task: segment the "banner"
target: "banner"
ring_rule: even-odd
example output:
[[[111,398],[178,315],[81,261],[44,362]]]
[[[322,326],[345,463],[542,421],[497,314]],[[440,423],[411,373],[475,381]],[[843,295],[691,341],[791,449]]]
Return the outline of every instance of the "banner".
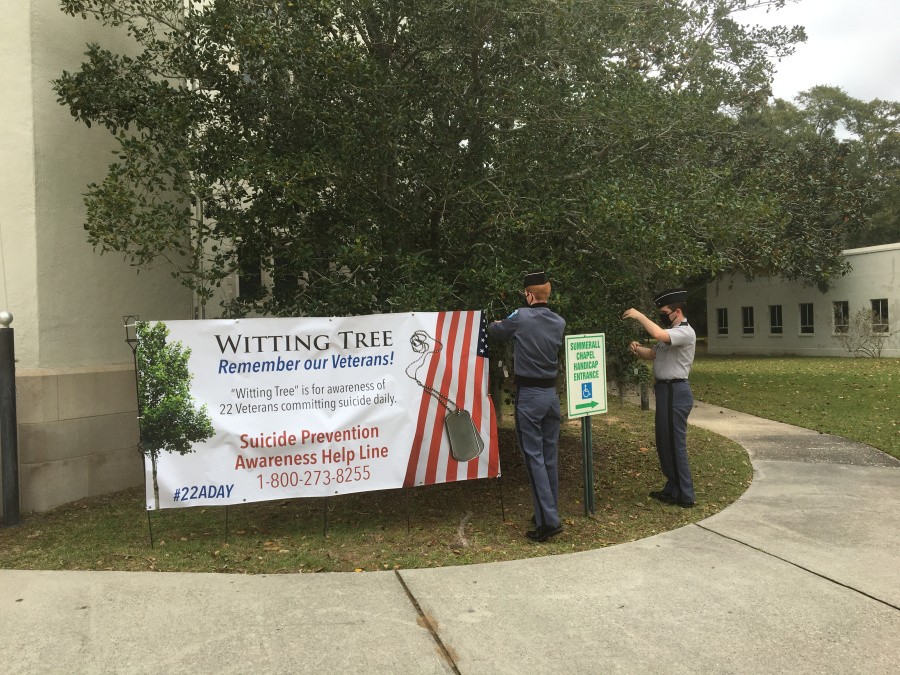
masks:
[[[480,311],[393,314],[340,318],[282,318],[155,322],[138,331],[139,386],[142,396],[141,440],[145,451],[147,509],[230,504],[300,497],[315,497],[500,476],[496,420],[488,389],[486,326]],[[177,373],[179,360],[187,366]]]

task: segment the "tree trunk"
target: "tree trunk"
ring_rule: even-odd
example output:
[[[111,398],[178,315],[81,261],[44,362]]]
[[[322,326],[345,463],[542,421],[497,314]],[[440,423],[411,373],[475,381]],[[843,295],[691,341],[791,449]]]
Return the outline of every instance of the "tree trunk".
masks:
[[[154,492],[155,508],[158,511],[160,507],[159,488],[157,478],[157,456],[155,453],[151,453],[152,475]]]

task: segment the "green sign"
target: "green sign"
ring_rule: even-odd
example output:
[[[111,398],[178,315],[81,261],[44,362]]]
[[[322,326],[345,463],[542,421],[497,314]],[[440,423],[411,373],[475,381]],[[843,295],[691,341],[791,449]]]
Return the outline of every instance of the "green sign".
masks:
[[[605,334],[567,335],[565,339],[565,351],[568,415],[569,419],[607,412],[607,392],[605,350]]]

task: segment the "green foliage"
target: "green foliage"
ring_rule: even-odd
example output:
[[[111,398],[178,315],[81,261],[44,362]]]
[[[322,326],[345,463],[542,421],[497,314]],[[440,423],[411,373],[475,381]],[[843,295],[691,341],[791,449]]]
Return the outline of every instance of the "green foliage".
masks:
[[[810,175],[809,186],[821,185],[821,204],[814,203],[810,216],[830,220],[835,231],[835,241],[848,247],[856,247],[900,242],[900,103],[878,100],[866,102],[853,98],[839,88],[819,85],[797,96],[794,103],[780,100],[756,113],[747,115],[744,121],[790,157],[809,156],[800,169]]]
[[[87,237],[98,250],[123,252],[137,266],[167,258],[178,276],[205,300],[227,276],[240,272],[244,293],[226,309],[230,314],[315,315],[480,307],[495,316],[513,309],[522,272],[548,268],[555,283],[555,303],[574,331],[603,329],[624,364],[634,325],[618,319],[626,306],[648,307],[654,289],[725,273],[778,274],[823,285],[843,270],[837,257],[847,224],[841,215],[858,211],[858,195],[847,186],[839,155],[829,145],[788,152],[739,118],[766,105],[773,56],[785,56],[803,36],[802,29],[744,27],[740,10],[763,4],[781,7],[785,0],[588,1],[420,0],[223,0],[183,3],[179,0],[66,0],[63,10],[121,27],[133,36],[136,48],[126,56],[91,44],[80,72],[65,72],[54,84],[60,102],[85,124],[100,124],[115,135],[120,149],[104,180],[87,188]]]
[[[167,342],[168,330],[163,321],[152,325],[139,321],[136,328],[137,337],[138,397],[141,446],[143,453],[155,462],[160,452],[172,452],[184,455],[194,451],[193,445],[206,440],[215,433],[205,405],[197,409],[190,391],[191,375],[188,369],[190,350],[182,347],[181,342]]]

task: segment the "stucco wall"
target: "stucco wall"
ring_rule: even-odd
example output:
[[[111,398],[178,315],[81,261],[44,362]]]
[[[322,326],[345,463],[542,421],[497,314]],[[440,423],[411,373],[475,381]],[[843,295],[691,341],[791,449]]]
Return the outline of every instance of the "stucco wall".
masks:
[[[32,85],[30,27],[30,8],[28,2],[12,2],[3,8],[3,19],[0,23],[0,88],[4,93],[0,98],[0,224],[0,309],[13,312],[18,336],[21,343],[17,351],[19,358],[26,363],[37,363],[37,278],[35,217],[33,113],[30,105]]]
[[[102,29],[95,22],[65,16],[56,0],[18,0],[5,7],[0,29],[0,65],[4,95],[0,100],[0,180],[4,188],[0,193],[0,308],[13,312],[16,343],[20,496],[22,511],[44,510],[72,500],[121,489],[142,482],[142,461],[137,451],[138,433],[132,354],[125,340],[122,316],[135,313],[146,319],[185,319],[193,317],[192,294],[171,278],[167,266],[138,272],[117,255],[98,256],[85,240],[83,195],[89,182],[101,180],[111,159],[109,134],[101,128],[87,129],[57,103],[49,81],[80,66],[87,43],[93,40],[114,48],[128,47],[122,35]]]
[[[844,252],[853,269],[851,273],[836,281],[831,289],[824,294],[813,288],[779,279],[763,278],[749,282],[739,277],[727,277],[707,285],[707,313],[709,329],[708,349],[710,353],[729,354],[786,354],[836,356],[851,356],[840,344],[833,328],[833,301],[848,301],[850,317],[863,308],[871,309],[871,299],[887,299],[894,332],[885,343],[881,356],[900,357],[900,243],[888,245],[849,250]],[[812,303],[814,307],[814,333],[805,335],[800,332],[800,303]],[[769,305],[782,305],[783,333],[774,335],[770,332]],[[754,334],[744,334],[742,328],[742,306],[754,308]],[[727,308],[729,328],[727,336],[718,333],[717,312],[719,308]]]
[[[123,315],[137,314],[146,319],[188,319],[193,315],[192,295],[169,276],[170,269],[162,262],[157,269],[136,271],[117,254],[98,255],[86,242],[82,196],[88,183],[101,180],[112,158],[109,132],[95,126],[91,130],[73,119],[67,109],[57,104],[50,82],[65,70],[76,70],[82,61],[87,41],[97,41],[119,50],[128,47],[121,35],[99,29],[95,21],[68,17],[59,10],[56,0],[34,0],[32,24],[35,191],[36,195],[37,299],[39,356],[37,360],[23,358],[23,366],[49,368],[132,363],[131,351],[124,342]]]

